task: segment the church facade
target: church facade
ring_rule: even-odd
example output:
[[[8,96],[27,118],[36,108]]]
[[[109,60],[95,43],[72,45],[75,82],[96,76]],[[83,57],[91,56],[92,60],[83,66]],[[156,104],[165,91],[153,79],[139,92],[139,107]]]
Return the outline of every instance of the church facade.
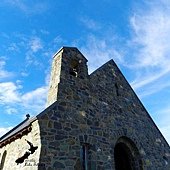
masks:
[[[112,59],[89,75],[87,65],[87,60],[77,48],[69,47],[62,47],[54,56],[52,65],[51,78],[49,88],[47,103],[47,108],[35,117],[30,119],[28,115],[26,119],[14,128],[0,138],[0,169],[3,170],[94,170],[166,170],[170,169],[170,147],[146,110],[119,69]]]

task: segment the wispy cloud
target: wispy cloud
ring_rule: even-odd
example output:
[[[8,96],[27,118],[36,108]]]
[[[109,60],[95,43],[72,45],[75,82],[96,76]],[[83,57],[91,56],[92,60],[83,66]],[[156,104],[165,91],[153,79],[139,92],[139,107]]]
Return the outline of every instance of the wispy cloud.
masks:
[[[7,49],[9,51],[14,51],[18,52],[19,50],[19,48],[17,44],[15,43],[11,43]]]
[[[159,115],[160,116],[156,117],[155,118],[158,123],[158,125],[162,133],[165,137],[169,144],[170,144],[170,132],[169,134],[170,130],[170,124],[169,126],[170,118],[170,107],[168,106],[164,106],[164,108],[156,111],[156,113],[157,111]],[[168,103],[167,105],[169,105]]]
[[[1,114],[15,115],[19,116],[20,114],[24,114],[29,113],[33,115],[37,114],[45,108],[47,88],[46,84],[41,81],[42,85],[38,87],[33,89],[29,88],[29,90],[22,86],[22,82],[24,85],[25,78],[31,73],[30,69],[41,69],[41,67],[35,68],[31,66],[36,65],[41,66],[42,62],[42,59],[46,59],[46,63],[49,59],[50,55],[49,58],[44,58],[43,54],[45,51],[43,47],[43,41],[41,37],[42,32],[38,37],[36,33],[29,35],[16,33],[12,36],[16,39],[15,43],[11,42],[9,38],[11,35],[7,35],[4,37],[7,41],[6,48],[3,49],[4,53],[6,52],[7,58],[5,55],[0,57],[0,106],[3,111]],[[9,58],[12,56],[17,57],[22,64],[20,66],[22,67],[15,68],[15,72],[10,72],[5,68],[10,68],[8,64],[9,59],[13,60],[13,58]],[[19,56],[22,52],[22,57]],[[44,69],[43,72],[44,74],[46,69]]]
[[[154,82],[161,79],[163,77],[169,75],[170,71],[170,66],[169,68],[170,62],[170,19],[169,21],[170,14],[169,10],[170,2],[164,1],[160,1],[156,3],[151,1],[145,4],[148,8],[136,9],[134,13],[130,18],[130,22],[132,30],[132,38],[129,42],[129,47],[132,48],[133,46],[134,54],[132,55],[134,63],[129,65],[129,67],[136,70],[137,76],[135,80],[131,84],[136,90],[144,87],[145,86],[149,85]],[[157,86],[160,90],[162,89]],[[151,91],[154,93],[155,91]],[[164,88],[164,86],[161,87]]]
[[[144,7],[136,8],[134,10],[134,14],[131,16],[129,21],[131,26],[131,31],[132,39],[129,40],[128,45],[129,50],[129,54],[131,54],[131,60],[133,60],[133,63],[129,63],[128,67],[136,73],[136,78],[130,83],[137,92],[140,97],[145,97],[155,93],[155,97],[158,92],[163,91],[166,87],[166,91],[170,85],[170,33],[170,1],[162,0],[160,1],[144,1]],[[170,133],[169,135],[170,128],[169,124],[170,120],[170,116],[169,115],[170,111],[169,107],[161,110],[155,110],[152,115],[157,123],[157,124],[161,131],[168,141],[170,141]],[[162,104],[166,105],[166,101],[162,101]],[[130,53],[130,51],[133,47],[133,53]],[[156,105],[156,101],[151,104]]]
[[[18,102],[20,101],[20,96],[19,98],[20,94],[18,92],[18,87],[12,82],[2,82],[4,83],[0,83],[0,98],[1,104],[9,103]]]
[[[13,73],[6,70],[5,69],[6,61],[6,57],[0,57],[0,80],[1,80],[5,78],[11,77],[13,74]]]
[[[96,21],[90,18],[86,17],[81,17],[80,20],[81,23],[87,28],[91,30],[95,30],[94,31],[101,29],[101,24],[100,24]]]
[[[170,61],[168,60],[170,56],[169,54],[170,50],[170,23],[169,19],[170,13],[165,10],[157,8],[155,10],[155,6],[147,13],[145,10],[145,14],[134,14],[131,18],[131,24],[135,34],[133,41],[134,44],[138,45],[138,57],[137,59],[138,67],[143,67],[152,66],[163,67],[168,65]]]
[[[48,41],[46,39],[45,40],[43,35],[45,34],[46,38],[49,34],[50,33],[48,31],[41,29],[43,30],[36,31],[32,31],[34,32],[30,34],[32,35],[28,35],[16,32],[10,35],[5,34],[4,38],[8,43],[4,46],[2,46],[4,52],[5,50],[6,54],[6,55],[13,56],[17,55],[15,56],[22,58],[23,63],[21,68],[25,71],[22,71],[23,76],[27,75],[28,74],[26,71],[29,66],[36,66],[35,68],[40,70],[41,69],[45,67],[43,66],[47,67],[47,65],[43,65],[44,59],[46,59],[46,61],[44,62],[51,61],[52,56],[56,51],[56,49],[60,48],[63,44],[67,43],[69,43],[60,36],[59,35]],[[4,69],[1,69],[3,67],[0,65],[0,75],[4,75],[7,73]],[[9,36],[13,36],[15,40],[15,42],[11,41],[10,40]],[[1,62],[1,58],[0,56],[0,60]],[[5,61],[4,58],[3,61]]]
[[[161,91],[165,90],[167,91],[170,86],[170,82],[168,81],[162,81],[165,83],[163,83],[159,80],[160,81],[156,81],[149,85],[150,86],[143,87],[140,89],[138,89],[138,96],[141,98],[143,98],[150,95],[161,92]]]
[[[17,113],[18,109],[24,108],[25,112],[30,112],[36,114],[37,114],[45,108],[45,105],[47,93],[47,86],[40,87],[34,90],[27,92],[23,94],[21,92],[21,86],[16,84],[12,82],[3,82],[5,83],[0,83],[0,105],[6,107],[6,113],[9,114]]]
[[[0,136],[1,136],[7,132],[13,128],[11,127],[5,127],[7,128],[3,127],[0,127]]]
[[[56,44],[65,43],[66,42],[61,36],[57,36],[53,39],[52,43]]]
[[[43,48],[43,44],[40,38],[36,37],[34,37],[30,40],[29,44],[32,51],[33,53],[34,51],[34,53]]]
[[[151,70],[150,70],[149,74],[148,71],[143,78],[142,74],[140,78],[140,76],[136,78],[132,83],[131,81],[131,85],[132,85],[134,89],[138,89],[155,81],[166,75],[168,72],[169,74],[170,69],[169,67],[165,67],[165,68],[160,71],[162,72],[157,71],[155,72]],[[167,87],[167,82],[166,85]]]
[[[16,108],[14,108],[7,106],[5,109],[6,113],[10,115],[13,114],[17,114],[17,112],[18,112]]]
[[[90,73],[109,60],[113,58],[115,60],[119,63],[123,63],[123,57],[117,49],[115,41],[115,37],[114,36],[109,38],[110,39],[104,38],[97,38],[94,34],[93,36],[92,34],[88,36],[86,40],[87,44],[82,47],[81,46],[81,50],[86,57],[87,57],[89,61],[88,63],[89,67],[89,71]]]
[[[11,7],[15,7],[13,8],[18,9],[28,15],[40,14],[48,10],[49,9],[49,5],[48,3],[43,1],[42,3],[42,1],[40,2],[41,1],[38,2],[30,0],[31,1],[21,0],[4,0],[0,3],[4,3],[11,6]]]
[[[26,93],[21,96],[22,104],[25,108],[30,109],[30,107],[32,111],[33,109],[35,113],[39,111],[43,111],[41,110],[45,108],[45,104],[47,95],[47,91],[48,87],[46,86],[42,86],[44,87],[40,87],[32,91]]]
[[[28,36],[23,34],[24,35],[20,34],[19,34],[15,37],[19,40],[20,40],[17,45],[19,49],[22,49],[25,54],[25,60],[26,64],[25,65],[26,67],[30,65],[40,66],[39,67],[39,69],[42,65],[42,62],[40,60],[41,52],[45,51],[44,50],[44,44],[43,40],[39,36],[35,35]],[[39,55],[36,54],[39,53]]]

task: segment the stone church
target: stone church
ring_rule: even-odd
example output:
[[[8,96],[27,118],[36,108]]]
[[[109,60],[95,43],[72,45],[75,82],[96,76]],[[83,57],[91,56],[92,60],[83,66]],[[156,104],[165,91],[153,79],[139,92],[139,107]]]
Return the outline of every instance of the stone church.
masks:
[[[170,170],[170,147],[135,93],[112,59],[89,75],[87,65],[87,60],[77,48],[69,47],[63,47],[54,55],[46,109],[36,116],[31,119],[28,114],[26,119],[0,138],[0,170]]]

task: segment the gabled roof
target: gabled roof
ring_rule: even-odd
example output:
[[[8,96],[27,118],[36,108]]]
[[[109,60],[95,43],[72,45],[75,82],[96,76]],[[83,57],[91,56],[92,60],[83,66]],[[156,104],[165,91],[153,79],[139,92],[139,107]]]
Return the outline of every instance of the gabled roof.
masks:
[[[27,118],[23,121],[8,132],[1,137],[0,140],[0,147],[4,146],[5,145],[8,143],[9,143],[18,138],[20,138],[25,134],[29,133],[31,130],[31,123],[37,119],[36,117],[30,118],[30,120],[28,115]]]
[[[45,109],[36,116],[31,118],[28,118],[31,116],[27,115],[26,114],[26,119],[16,126],[1,137],[0,138],[0,148],[9,143],[10,143],[15,140],[22,137],[24,135],[29,133],[32,129],[31,124],[35,121],[37,120],[40,115],[42,116],[49,110],[55,107],[55,106],[57,102],[57,101],[55,102],[51,105]]]
[[[111,59],[100,67],[90,74],[90,77],[93,78],[93,76],[100,74],[98,75],[100,75],[102,71],[108,72],[111,71],[112,68],[116,70],[117,70],[117,71],[119,75],[116,76],[122,76],[123,80],[121,81],[125,81],[126,85],[127,84],[131,91],[134,95],[136,99],[140,104],[145,111],[145,112],[150,120],[153,124],[155,127],[159,132],[162,137],[167,144],[169,146],[168,142],[166,140],[163,135],[160,131],[156,124],[155,123],[146,109],[141,101],[138,97],[137,95],[131,86],[122,73],[116,64],[113,60],[114,59]]]

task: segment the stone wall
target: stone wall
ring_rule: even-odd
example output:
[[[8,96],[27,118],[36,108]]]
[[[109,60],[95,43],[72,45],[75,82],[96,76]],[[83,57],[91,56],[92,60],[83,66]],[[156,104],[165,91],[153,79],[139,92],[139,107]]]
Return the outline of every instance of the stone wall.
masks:
[[[27,135],[0,149],[1,157],[4,150],[7,150],[5,166],[5,170],[22,169],[57,170],[83,170],[82,158],[81,156],[83,147],[86,147],[87,151],[88,161],[87,165],[89,170],[115,170],[115,149],[120,143],[127,147],[133,161],[132,165],[134,170],[166,170],[170,169],[170,150],[169,146],[145,109],[113,61],[109,61],[90,75],[88,75],[86,60],[78,50],[74,48],[64,48],[55,56],[60,56],[59,62],[53,65],[53,70],[59,69],[60,74],[56,74],[56,71],[52,71],[51,88],[49,94],[49,103],[54,103],[37,116],[37,121],[33,122],[32,127],[32,131]],[[28,145],[24,139],[30,140],[33,144],[38,146],[38,150],[32,155],[22,164],[16,165],[15,160],[28,149]],[[71,64],[73,60],[78,61],[79,65],[76,69],[76,74],[70,74]],[[39,166],[26,167],[24,164],[32,159],[40,163]]]
[[[49,88],[47,99],[47,105],[46,103],[47,108],[49,106],[57,100],[58,84],[60,81],[61,65],[61,60],[62,58],[60,53],[59,55],[55,56],[54,57],[52,65],[51,76],[51,78]]]
[[[0,149],[1,156],[0,158],[0,162],[1,164],[3,154],[6,150],[6,154],[3,170],[37,170],[38,168],[39,159],[41,147],[39,125],[37,120],[32,123],[32,128],[31,132],[26,135],[23,136],[19,139],[17,139],[9,144],[8,144]],[[38,148],[34,153],[29,155],[27,160],[26,158],[23,163],[17,165],[16,160],[24,155],[25,153],[30,147],[26,140],[25,139],[31,142],[34,146],[38,146]]]
[[[136,163],[132,164],[134,169],[163,170],[169,169],[170,159],[170,150],[169,146],[143,106],[115,64],[112,60],[107,63],[90,75],[82,77],[76,77],[69,74],[68,69],[69,60],[76,57],[71,55],[70,49],[66,49],[63,53],[64,62],[62,64],[62,72],[58,88],[57,101],[51,106],[38,116],[41,132],[42,146],[40,162],[44,164],[44,169],[48,170],[59,169],[71,170],[75,169],[80,170],[82,166],[80,156],[80,151],[83,144],[88,144],[88,168],[92,170],[108,170],[115,169],[114,149],[117,143],[121,138],[130,149],[133,149],[131,151],[136,157]],[[86,67],[85,63],[81,67]],[[130,143],[134,144],[130,148]]]

